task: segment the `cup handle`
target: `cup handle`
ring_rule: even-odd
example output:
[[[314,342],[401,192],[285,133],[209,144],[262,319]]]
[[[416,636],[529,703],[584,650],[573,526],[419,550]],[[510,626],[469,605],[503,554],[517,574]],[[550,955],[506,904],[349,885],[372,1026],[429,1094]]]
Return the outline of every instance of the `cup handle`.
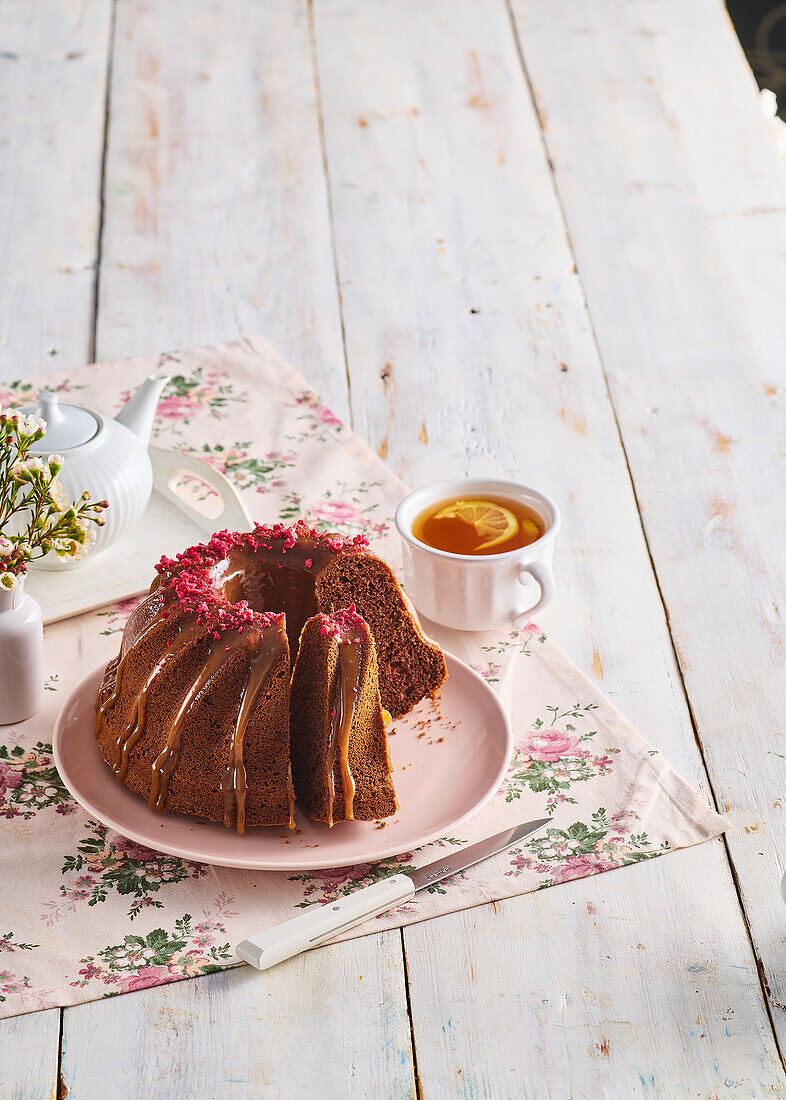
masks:
[[[534,578],[540,587],[540,598],[532,608],[517,616],[513,620],[513,626],[517,629],[524,626],[533,616],[542,610],[552,601],[554,594],[554,579],[551,567],[544,562],[535,561],[522,566],[518,572],[518,579],[521,584],[527,584],[530,577]]]

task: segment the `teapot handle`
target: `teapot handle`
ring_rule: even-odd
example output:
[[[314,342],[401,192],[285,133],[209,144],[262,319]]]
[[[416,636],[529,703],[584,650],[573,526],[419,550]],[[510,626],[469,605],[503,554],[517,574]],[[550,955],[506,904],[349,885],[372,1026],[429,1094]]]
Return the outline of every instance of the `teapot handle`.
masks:
[[[232,530],[253,530],[254,523],[244,503],[235,488],[221,472],[202,459],[190,454],[151,446],[149,452],[153,470],[154,487],[163,496],[207,532],[211,533],[219,527],[227,527]],[[206,484],[221,497],[222,507],[218,514],[208,515],[193,506],[186,497],[176,491],[178,479],[181,474],[189,474]]]

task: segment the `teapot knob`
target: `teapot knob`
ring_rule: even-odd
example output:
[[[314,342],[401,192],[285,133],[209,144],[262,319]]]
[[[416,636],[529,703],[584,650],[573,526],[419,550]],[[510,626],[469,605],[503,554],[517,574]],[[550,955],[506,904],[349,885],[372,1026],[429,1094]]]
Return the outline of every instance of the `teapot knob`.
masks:
[[[46,420],[48,427],[60,423],[64,420],[64,416],[59,406],[58,400],[58,396],[54,391],[44,390],[38,394],[37,401],[39,407],[40,415]]]

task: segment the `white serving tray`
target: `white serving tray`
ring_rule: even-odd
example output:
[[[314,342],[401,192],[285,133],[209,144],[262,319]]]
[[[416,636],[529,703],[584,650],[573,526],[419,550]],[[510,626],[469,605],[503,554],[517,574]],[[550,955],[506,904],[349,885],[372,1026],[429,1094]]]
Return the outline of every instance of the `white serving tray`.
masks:
[[[25,589],[40,603],[45,624],[68,618],[147,591],[154,575],[154,568],[162,555],[171,556],[208,537],[217,529],[250,530],[254,525],[246,506],[226,477],[206,462],[190,454],[151,447],[149,453],[153,467],[154,487],[148,506],[133,531],[104,551],[75,568],[53,571],[31,568],[26,576]],[[193,487],[196,482],[204,483],[216,492],[205,503],[205,512],[189,503],[188,494],[198,503]],[[191,488],[184,493],[182,481],[185,475]]]

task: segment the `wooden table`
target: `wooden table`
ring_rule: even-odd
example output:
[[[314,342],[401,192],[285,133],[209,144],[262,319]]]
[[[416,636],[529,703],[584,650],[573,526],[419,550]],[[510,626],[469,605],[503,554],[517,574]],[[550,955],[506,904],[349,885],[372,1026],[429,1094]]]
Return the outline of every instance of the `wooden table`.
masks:
[[[778,898],[785,806],[784,545],[786,182],[749,70],[719,0],[238,0],[14,0],[3,7],[0,62],[2,257],[0,265],[1,376],[14,377],[137,353],[264,334],[410,484],[458,473],[514,475],[546,488],[563,504],[565,520],[558,550],[559,593],[543,624],[682,773],[734,823],[726,838],[609,874],[322,949],[261,975],[246,968],[0,1024],[1,1096],[48,1098],[59,1078],[71,1099],[123,1097],[689,1097],[786,1096],[783,910]]]

